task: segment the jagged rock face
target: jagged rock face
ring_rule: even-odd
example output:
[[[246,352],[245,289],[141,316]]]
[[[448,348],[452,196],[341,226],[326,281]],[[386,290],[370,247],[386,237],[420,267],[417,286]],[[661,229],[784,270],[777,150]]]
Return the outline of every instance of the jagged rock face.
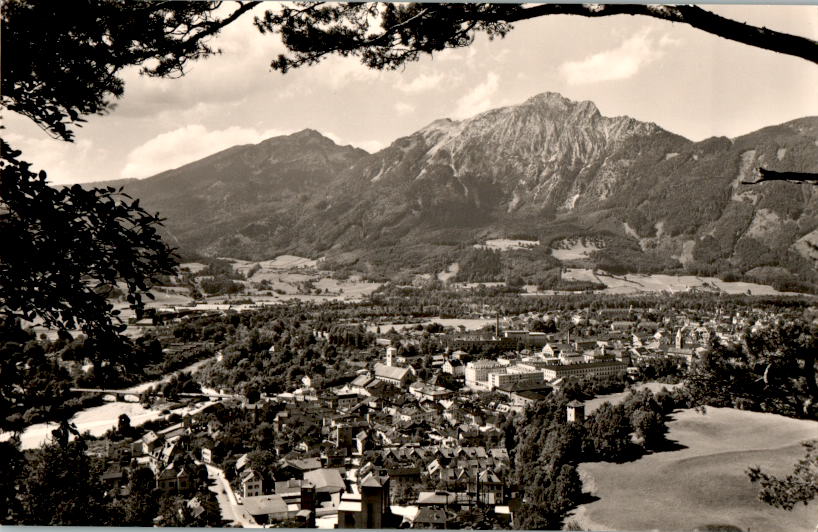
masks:
[[[168,218],[167,227],[176,244],[206,253],[261,258],[287,252],[313,256],[351,253],[360,256],[411,249],[417,259],[434,247],[450,247],[490,235],[502,238],[517,230],[530,234],[548,234],[552,224],[570,224],[579,233],[609,233],[628,240],[636,249],[687,264],[697,262],[741,269],[770,266],[775,259],[791,252],[806,258],[815,251],[808,245],[818,225],[818,188],[778,182],[752,187],[738,184],[760,165],[777,170],[818,171],[818,117],[807,118],[769,127],[736,139],[714,138],[695,143],[652,124],[625,117],[603,117],[592,102],[574,102],[554,93],[540,94],[519,105],[491,110],[464,121],[438,120],[374,154],[338,145],[312,130],[270,139],[254,146],[238,146],[183,167],[126,185],[128,190]]]
[[[594,205],[610,196],[634,158],[644,157],[642,150],[628,151],[639,142],[654,139],[656,143],[684,146],[690,142],[649,123],[643,123],[628,117],[604,118],[592,102],[574,102],[554,93],[546,93],[533,97],[521,105],[492,110],[461,122],[439,120],[410,136],[400,139],[378,154],[362,168],[361,178],[377,186],[400,186],[419,181],[425,194],[413,199],[420,206],[441,196],[462,197],[465,205],[489,210],[496,209],[510,213],[521,210],[531,214],[543,209],[572,209],[586,205]],[[490,191],[492,195],[480,194],[484,190]]]

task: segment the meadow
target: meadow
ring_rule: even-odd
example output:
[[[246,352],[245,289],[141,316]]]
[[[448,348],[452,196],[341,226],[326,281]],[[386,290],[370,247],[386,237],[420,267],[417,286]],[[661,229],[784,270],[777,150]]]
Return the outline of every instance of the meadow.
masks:
[[[757,488],[748,479],[744,471],[753,464],[779,475],[787,473],[804,453],[800,441],[818,437],[818,423],[775,415],[724,408],[708,408],[705,415],[691,409],[677,411],[669,424],[668,438],[678,444],[679,449],[646,455],[636,461],[623,463],[583,463],[580,468],[584,489],[599,499],[579,507],[569,519],[575,520],[585,529],[624,530],[702,530],[734,527],[747,531],[790,532],[813,532],[818,521],[818,502],[814,501],[809,506],[798,505],[791,511],[780,510],[765,504],[757,499]]]

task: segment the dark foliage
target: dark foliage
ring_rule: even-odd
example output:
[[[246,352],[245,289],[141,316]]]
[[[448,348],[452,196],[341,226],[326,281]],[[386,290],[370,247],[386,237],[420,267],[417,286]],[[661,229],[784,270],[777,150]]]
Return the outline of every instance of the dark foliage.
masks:
[[[4,237],[4,244],[0,250],[0,304],[5,312],[31,320],[40,317],[46,325],[65,330],[79,328],[95,341],[115,343],[115,335],[126,327],[113,323],[118,313],[105,296],[120,281],[126,285],[128,302],[139,312],[143,307],[142,295],[147,295],[151,284],[159,274],[171,274],[176,264],[171,252],[157,234],[160,218],[147,212],[135,201],[111,188],[86,190],[78,186],[58,189],[48,186],[45,172],[33,173],[29,164],[18,159],[20,153],[2,142],[3,158],[0,162],[0,232]]]

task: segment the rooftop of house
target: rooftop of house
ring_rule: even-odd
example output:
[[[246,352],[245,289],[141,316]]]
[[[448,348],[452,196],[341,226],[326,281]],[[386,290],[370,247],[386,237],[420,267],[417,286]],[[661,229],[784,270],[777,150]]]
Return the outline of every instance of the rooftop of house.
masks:
[[[277,495],[263,495],[259,496],[244,497],[243,501],[243,506],[248,513],[255,516],[273,514],[286,513],[288,510],[287,504],[281,496]]]
[[[340,472],[336,469],[320,468],[304,473],[304,480],[312,482],[315,486],[317,492],[339,492],[344,490],[345,484]]]

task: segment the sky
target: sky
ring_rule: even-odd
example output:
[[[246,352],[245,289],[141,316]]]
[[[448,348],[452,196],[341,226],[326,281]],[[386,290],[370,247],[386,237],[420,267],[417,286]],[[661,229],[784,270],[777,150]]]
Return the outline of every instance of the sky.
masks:
[[[211,42],[223,54],[194,63],[182,79],[165,80],[139,76],[135,68],[124,73],[125,93],[111,114],[91,117],[77,133],[74,144],[52,139],[30,121],[7,111],[3,116],[4,138],[56,184],[148,177],[235,145],[253,143],[306,128],[316,129],[340,144],[349,144],[374,152],[440,118],[464,119],[492,108],[516,104],[545,91],[559,92],[572,100],[592,100],[605,116],[626,115],[655,124],[695,141],[714,136],[734,137],[800,117],[818,115],[818,67],[806,61],[732,42],[683,25],[642,17],[620,16],[595,19],[566,16],[552,16],[521,22],[503,39],[478,38],[471,47],[446,51],[391,72],[369,71],[354,58],[331,58],[316,66],[294,70],[284,75],[269,68],[270,61],[284,50],[276,35],[261,35],[252,24],[253,15],[277,6],[268,2],[236,21]],[[715,6],[703,7],[735,19],[818,40],[818,6]]]

